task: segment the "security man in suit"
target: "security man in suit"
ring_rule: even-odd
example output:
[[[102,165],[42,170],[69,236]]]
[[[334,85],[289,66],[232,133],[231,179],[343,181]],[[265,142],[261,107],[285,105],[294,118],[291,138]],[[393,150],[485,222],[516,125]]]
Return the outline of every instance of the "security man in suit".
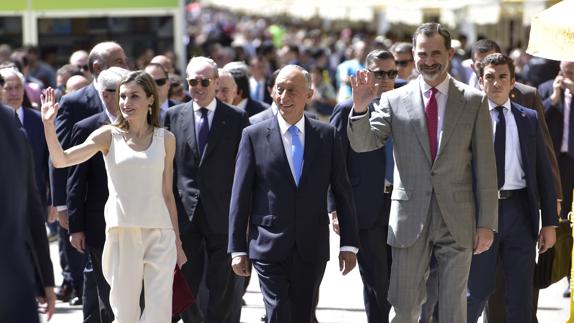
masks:
[[[390,194],[385,194],[392,189],[387,180],[387,162],[391,164],[390,172],[393,172],[392,161],[392,152],[388,161],[386,150],[392,147],[388,145],[366,153],[356,153],[351,149],[347,136],[347,128],[348,118],[353,104],[352,100],[346,100],[335,107],[330,122],[343,136],[343,144],[350,180],[353,187],[353,196],[356,203],[356,208],[361,250],[357,255],[358,265],[363,283],[363,295],[368,322],[372,323],[381,322],[388,322],[390,307],[387,298],[390,273],[390,249],[387,245],[388,220],[390,203]],[[365,65],[368,70],[374,73],[376,80],[376,97],[368,107],[371,113],[378,104],[381,94],[394,89],[397,75],[397,69],[393,55],[389,51],[377,49],[370,52],[367,56]],[[336,221],[337,207],[334,197],[330,194],[328,207],[333,221]],[[337,231],[338,225],[334,224]]]
[[[56,129],[59,141],[64,149],[71,147],[71,139],[73,127],[77,122],[105,110],[101,98],[96,87],[97,77],[104,70],[113,66],[127,68],[127,58],[121,46],[114,42],[102,42],[93,47],[88,57],[88,67],[94,78],[91,84],[73,93],[63,96],[59,104],[58,114],[56,118]],[[82,271],[85,265],[85,258],[78,254],[74,248],[68,243],[68,219],[66,201],[66,185],[68,170],[50,167],[50,173],[52,197],[52,204],[57,207],[60,225],[67,230],[62,230],[61,237],[66,243],[65,247],[74,285],[78,298],[75,304],[81,304],[82,287],[83,281]]]
[[[495,236],[493,247],[486,252],[473,257],[468,284],[468,322],[477,322],[489,296],[495,288],[497,262],[501,262],[505,280],[504,289],[506,313],[506,322],[531,322],[532,314],[532,295],[535,258],[535,246],[538,241],[539,253],[543,253],[553,246],[556,240],[555,226],[557,226],[556,199],[550,165],[536,113],[510,100],[510,93],[515,82],[514,73],[514,65],[512,59],[498,52],[485,57],[479,64],[480,82],[488,98],[489,108],[494,130],[494,142],[497,166],[497,173],[499,193],[499,230]],[[540,211],[542,227],[539,231]]]
[[[311,322],[314,303],[329,255],[329,221],[327,213],[327,192],[330,185],[337,202],[341,232],[341,251],[339,255],[340,269],[344,275],[355,267],[358,242],[354,205],[339,133],[331,126],[304,116],[305,105],[309,103],[313,93],[310,74],[300,66],[286,65],[278,74],[273,95],[278,112],[276,116],[244,129],[236,162],[230,211],[229,251],[233,258],[233,271],[240,276],[249,276],[249,260],[257,271],[266,309],[266,321],[286,323]]]
[[[215,93],[218,87],[218,67],[214,61],[205,57],[194,57],[188,62],[187,75],[192,101],[172,107],[166,114],[165,125],[176,137],[176,150],[174,170],[174,189],[177,207],[180,232],[183,247],[189,260],[181,269],[193,291],[197,292],[205,269],[205,284],[208,290],[207,313],[203,313],[205,323],[225,323],[240,319],[235,315],[240,309],[241,304],[234,290],[238,285],[230,267],[231,259],[227,252],[229,207],[234,170],[234,164],[242,129],[248,125],[248,117],[244,111],[227,105],[216,99]],[[181,315],[185,323],[202,321],[197,304]],[[207,252],[207,264],[204,260]]]

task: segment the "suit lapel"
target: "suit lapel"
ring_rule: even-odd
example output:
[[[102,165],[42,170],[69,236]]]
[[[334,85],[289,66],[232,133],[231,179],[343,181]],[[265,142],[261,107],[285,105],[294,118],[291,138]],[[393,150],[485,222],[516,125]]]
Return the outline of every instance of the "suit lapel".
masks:
[[[527,130],[528,128],[527,119],[525,115],[521,109],[517,107],[514,103],[511,102],[511,111],[513,114],[518,132],[518,138],[520,146],[521,152],[522,161],[524,165],[523,169],[526,170],[527,168],[528,159],[527,156],[532,156],[527,149],[528,149],[527,140],[529,137]]]
[[[92,83],[86,91],[86,95],[88,103],[88,106],[92,106],[97,108],[99,112],[103,111],[104,107],[103,102],[101,101],[96,89],[93,83]]]
[[[311,172],[313,162],[316,158],[315,157],[317,151],[320,144],[319,137],[320,135],[314,125],[309,119],[305,118],[305,142],[303,159],[304,159],[302,172],[301,177],[299,183],[299,187],[302,187],[306,178],[309,176],[309,172]]]
[[[213,116],[212,123],[210,128],[207,142],[200,164],[207,158],[217,144],[219,140],[227,125],[226,114],[225,108],[218,101],[216,109]]]
[[[286,156],[282,138],[281,137],[280,129],[276,117],[269,121],[269,126],[267,130],[267,136],[268,144],[271,154],[271,156],[275,156],[279,163],[280,172],[287,175],[287,179],[293,187],[297,187],[295,182]],[[304,159],[306,156],[307,148],[305,148],[304,153]]]
[[[419,141],[428,160],[432,165],[430,150],[430,146],[428,138],[428,133],[424,108],[424,103],[418,81],[416,82],[411,82],[408,86],[410,87],[405,96],[401,100],[401,106],[397,108],[400,109],[405,108],[409,116],[409,122],[413,127],[414,132]]]
[[[445,108],[444,115],[444,119],[442,127],[442,135],[440,145],[438,152],[437,159],[440,158],[441,153],[446,145],[448,141],[454,132],[457,123],[462,114],[465,105],[463,92],[454,83],[451,79],[449,82],[449,87],[448,96]]]
[[[187,143],[192,151],[195,158],[198,159],[200,158],[198,150],[198,146],[196,141],[195,130],[195,119],[192,102],[191,101],[187,103],[182,108],[182,115],[179,119],[180,124],[178,128],[181,129],[184,133]]]

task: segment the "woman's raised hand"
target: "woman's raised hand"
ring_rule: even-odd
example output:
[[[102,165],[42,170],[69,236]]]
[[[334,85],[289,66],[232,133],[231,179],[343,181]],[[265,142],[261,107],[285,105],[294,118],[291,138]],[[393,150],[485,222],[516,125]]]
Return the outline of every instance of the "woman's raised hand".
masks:
[[[54,89],[50,87],[48,87],[41,96],[41,112],[42,120],[44,124],[49,124],[53,125],[59,109],[59,105],[56,101]]]

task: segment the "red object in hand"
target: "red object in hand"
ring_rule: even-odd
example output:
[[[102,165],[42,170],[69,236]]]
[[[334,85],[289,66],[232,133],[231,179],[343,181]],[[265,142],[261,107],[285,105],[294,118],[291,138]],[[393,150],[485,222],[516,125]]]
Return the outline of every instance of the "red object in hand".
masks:
[[[191,289],[188,285],[186,280],[182,273],[177,265],[176,266],[174,272],[173,288],[172,305],[172,315],[180,314],[184,311],[190,306],[196,302],[195,298]]]

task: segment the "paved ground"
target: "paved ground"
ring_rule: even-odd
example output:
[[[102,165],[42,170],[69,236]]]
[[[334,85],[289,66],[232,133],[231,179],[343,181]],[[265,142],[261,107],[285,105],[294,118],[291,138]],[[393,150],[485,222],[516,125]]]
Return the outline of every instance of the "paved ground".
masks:
[[[331,242],[331,260],[327,266],[321,289],[317,313],[318,321],[322,323],[367,323],[362,298],[362,286],[358,270],[354,270],[348,275],[344,277],[338,272],[337,253],[338,237],[332,233]],[[566,322],[569,316],[569,300],[562,297],[562,293],[568,284],[563,280],[546,289],[541,291],[538,312],[539,323],[557,323]],[[246,304],[242,311],[241,322],[250,323],[260,322],[260,318],[264,311],[262,300],[257,279],[252,279],[245,297]],[[71,306],[66,303],[58,302],[55,315],[50,322],[59,323],[80,323],[82,319],[81,306]],[[57,243],[51,243],[52,259],[57,259]],[[61,281],[59,269],[56,265],[56,281]]]

